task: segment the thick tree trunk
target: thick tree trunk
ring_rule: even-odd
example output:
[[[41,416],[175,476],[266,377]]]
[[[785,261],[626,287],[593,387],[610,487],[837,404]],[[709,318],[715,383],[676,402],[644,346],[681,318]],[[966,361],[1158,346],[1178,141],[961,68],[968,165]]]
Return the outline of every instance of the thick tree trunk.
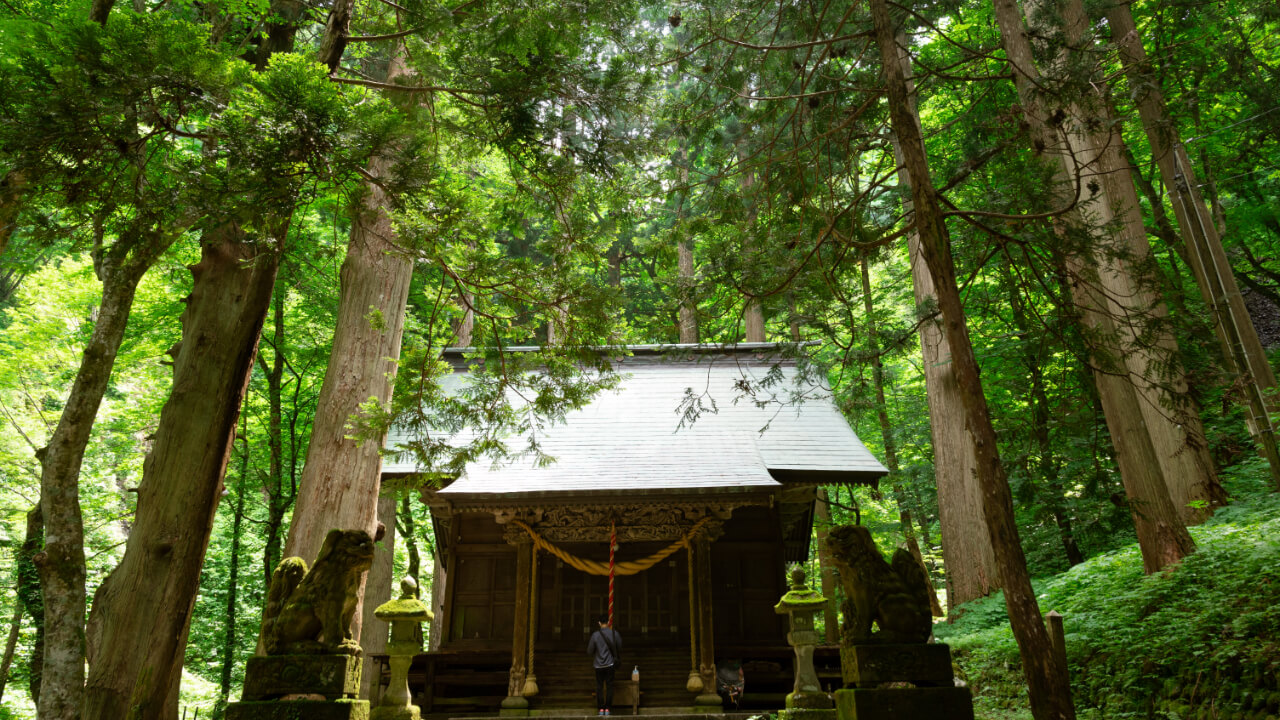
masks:
[[[175,354],[173,390],[161,413],[154,446],[147,457],[138,494],[137,518],[122,560],[96,592],[88,629],[90,664],[83,716],[86,720],[152,720],[176,716],[176,696],[191,613],[238,416],[270,298],[279,258],[273,243],[249,241],[236,226],[227,225],[205,233],[200,262],[191,268],[194,282],[183,317],[183,338]]]
[[[379,681],[371,655],[385,653],[389,637],[389,626],[387,622],[376,618],[374,614],[377,607],[389,601],[393,595],[397,500],[394,493],[377,498],[377,520],[385,529],[385,535],[376,546],[374,558],[368,573],[364,600],[362,625],[364,629],[361,644],[364,654],[364,667],[362,676],[360,697],[368,699]]]
[[[1176,561],[1195,548],[1180,521],[1168,487],[1169,466],[1161,462],[1161,449],[1151,428],[1153,417],[1148,413],[1161,407],[1149,408],[1125,367],[1126,348],[1120,346],[1124,333],[1117,328],[1112,313],[1119,309],[1109,296],[1122,281],[1116,277],[1121,271],[1113,265],[1102,270],[1079,255],[1086,254],[1071,250],[1065,259],[1066,269],[1072,276],[1071,292],[1086,324],[1094,329],[1093,337],[1103,346],[1093,348],[1094,364],[1093,373],[1133,514],[1146,569],[1150,571]],[[1077,133],[1061,143],[1051,130],[1040,95],[1038,72],[1033,63],[1030,43],[1016,0],[993,0],[1004,47],[1014,71],[1014,80],[1035,147],[1041,152],[1055,153],[1060,159],[1058,180],[1063,186],[1076,187],[1075,177],[1077,159],[1094,162],[1094,171],[1098,170],[1096,155]],[[1111,215],[1102,192],[1080,200],[1089,210]],[[1077,210],[1069,214],[1076,227],[1085,227]],[[1098,264],[1114,263],[1114,258],[1102,259]],[[1110,286],[1099,278],[1110,274]],[[1169,421],[1162,413],[1155,420]],[[1107,364],[1119,364],[1119,371]]]
[[[1102,100],[1105,82],[1095,77],[1089,84],[1079,83],[1076,101],[1066,106],[1067,120],[1063,125],[1071,157],[1062,156],[1064,177],[1083,179],[1089,195],[1081,198],[1081,211],[1076,218],[1077,226],[1093,237],[1092,253],[1107,302],[1119,333],[1120,352],[1137,388],[1137,397],[1172,500],[1185,522],[1200,522],[1225,500],[1207,444],[1200,417],[1179,358],[1177,341],[1167,327],[1160,325],[1168,314],[1151,272],[1150,250],[1118,123],[1108,121],[1109,105]],[[1056,7],[1067,44],[1056,61],[1062,65],[1073,60],[1087,41],[1089,23],[1080,0],[1066,0]],[[1118,225],[1117,232],[1097,231],[1080,221],[1087,216],[1101,228]],[[1024,77],[1019,96],[1030,92]],[[1033,0],[1025,5],[1028,16],[1032,15]],[[1025,71],[1020,67],[1015,79]]]
[[[1009,619],[1019,647],[1024,673],[1028,683],[1032,715],[1038,720],[1061,720],[1075,717],[1067,675],[1052,650],[1049,636],[1042,620],[1017,532],[1009,486],[998,453],[997,442],[983,390],[958,289],[948,233],[929,171],[918,117],[911,109],[906,77],[886,0],[870,0],[876,42],[880,49],[888,91],[890,118],[911,182],[914,221],[924,260],[928,263],[952,356],[952,361],[965,412],[967,428],[973,439],[977,462],[977,475],[982,489],[984,515],[1003,585]]]
[[[995,557],[985,525],[982,507],[982,493],[975,473],[976,461],[972,438],[965,428],[964,410],[952,363],[951,350],[940,320],[921,322],[919,332],[930,420],[943,555],[947,580],[948,612],[953,612],[962,604],[991,594],[1001,587]],[[907,236],[916,305],[936,305],[936,294],[929,266],[921,252],[919,234],[913,230]],[[903,49],[897,61],[907,83],[909,114],[916,115],[915,98],[908,57]],[[910,189],[910,180],[896,135],[893,142],[899,168],[899,183]],[[905,39],[899,36],[899,46],[906,47]]]
[[[868,322],[867,334],[872,366],[876,400],[877,417],[880,426],[886,463],[894,497],[899,509],[899,522],[909,551],[920,567],[926,578],[930,578],[929,593],[931,612],[937,618],[944,614],[917,540],[910,511],[907,504],[905,492],[900,481],[896,442],[888,415],[884,386],[884,373],[878,338],[878,330],[871,293],[868,259],[864,253],[860,262],[864,309]],[[823,545],[819,540],[819,549]]]
[[[347,254],[340,273],[341,291],[332,352],[319,397],[309,448],[284,553],[314,561],[326,534],[333,529],[357,529],[375,533],[381,462],[381,438],[351,439],[350,421],[363,404],[372,400],[383,406],[389,402],[400,353],[407,297],[412,273],[412,262],[394,243],[395,234],[386,208],[390,201],[381,187],[369,182],[361,207],[353,219]],[[375,177],[391,172],[391,158],[383,156],[372,159],[369,170]],[[357,611],[351,630],[354,638],[359,639],[361,612]],[[389,82],[403,72],[400,60],[393,60]]]
[[[1192,270],[1202,295],[1214,318],[1214,326],[1226,370],[1245,375],[1250,413],[1250,428],[1271,464],[1273,478],[1280,488],[1280,458],[1277,454],[1274,425],[1269,416],[1280,406],[1276,378],[1244,302],[1222,243],[1220,234],[1200,193],[1192,165],[1181,143],[1177,127],[1168,113],[1159,80],[1153,72],[1128,3],[1107,6],[1106,17],[1163,182],[1169,192],[1183,242],[1183,256]],[[1156,199],[1152,204],[1163,213],[1163,205]]]
[[[84,689],[86,578],[83,523],[79,499],[79,473],[96,415],[108,385],[139,281],[156,258],[171,244],[176,235],[157,236],[149,234],[120,238],[112,248],[97,248],[96,268],[103,283],[103,296],[94,327],[59,421],[47,445],[37,453],[41,463],[41,500],[45,530],[45,544],[36,562],[45,596],[45,651],[40,710],[42,719],[78,718]]]

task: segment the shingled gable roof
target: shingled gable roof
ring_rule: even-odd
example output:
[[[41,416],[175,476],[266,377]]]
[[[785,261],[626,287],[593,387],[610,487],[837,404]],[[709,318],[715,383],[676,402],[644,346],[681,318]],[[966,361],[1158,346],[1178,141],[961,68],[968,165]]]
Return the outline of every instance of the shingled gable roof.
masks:
[[[461,476],[436,493],[459,502],[556,495],[622,495],[640,490],[670,494],[769,492],[786,483],[874,483],[888,472],[860,441],[835,406],[825,385],[803,377],[793,360],[784,359],[774,343],[728,345],[633,346],[616,367],[623,377],[618,390],[601,392],[587,407],[568,413],[564,423],[545,429],[539,438],[542,449],[556,461],[540,468],[527,458],[496,465],[486,460],[469,464]],[[716,408],[681,428],[680,407],[688,389],[714,400]],[[756,398],[774,398],[764,407],[741,395],[743,379],[758,387],[776,367],[782,381],[767,385]],[[401,455],[384,461],[383,474],[405,474],[420,470],[411,458]],[[455,365],[455,381],[465,381],[466,365],[462,349],[449,349],[444,356]],[[387,444],[390,449],[406,438],[393,430]]]

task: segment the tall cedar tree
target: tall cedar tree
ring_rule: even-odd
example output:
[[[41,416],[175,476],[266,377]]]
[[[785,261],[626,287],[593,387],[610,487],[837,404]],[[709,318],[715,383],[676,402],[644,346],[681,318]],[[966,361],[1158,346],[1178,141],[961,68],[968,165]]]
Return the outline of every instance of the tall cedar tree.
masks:
[[[1036,720],[1067,720],[1075,718],[1066,667],[1061,665],[1052,647],[1036,601],[1016,527],[1010,489],[998,451],[997,440],[983,390],[956,279],[949,234],[930,174],[918,117],[912,113],[904,65],[886,0],[869,0],[876,42],[880,52],[888,92],[890,119],[911,181],[912,221],[920,237],[922,253],[934,283],[969,430],[973,437],[977,462],[977,475],[982,488],[984,514],[1002,581],[1008,613],[1029,688],[1032,713]]]

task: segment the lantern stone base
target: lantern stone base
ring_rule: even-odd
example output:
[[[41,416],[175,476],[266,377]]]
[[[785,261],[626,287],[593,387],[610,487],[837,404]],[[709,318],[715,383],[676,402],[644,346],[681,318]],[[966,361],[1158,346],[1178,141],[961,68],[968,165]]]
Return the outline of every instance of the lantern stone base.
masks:
[[[797,692],[789,693],[785,699],[785,709],[828,710],[833,708],[832,701],[826,693],[819,691]]]
[[[252,701],[232,703],[227,708],[225,720],[370,720],[368,701],[363,700],[343,699],[331,701],[295,700]]]
[[[410,705],[406,707],[374,707],[370,716],[370,720],[421,720],[420,710],[418,706]]]
[[[956,687],[918,687],[914,688],[859,688],[838,690],[835,694],[839,720],[974,720],[972,701],[968,688]]]

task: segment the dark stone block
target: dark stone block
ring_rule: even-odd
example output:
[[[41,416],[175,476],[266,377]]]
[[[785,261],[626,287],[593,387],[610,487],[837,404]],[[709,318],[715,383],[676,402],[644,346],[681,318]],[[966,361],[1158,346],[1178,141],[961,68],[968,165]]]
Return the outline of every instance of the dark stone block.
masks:
[[[951,687],[954,681],[949,648],[946,644],[864,644],[841,648],[842,675],[846,687],[874,688],[883,683],[907,682],[917,686],[934,687]]]
[[[968,688],[960,687],[935,687],[929,688],[844,689],[835,692],[838,720],[974,720],[972,701]]]
[[[225,716],[226,720],[369,720],[370,712],[368,701],[362,700],[339,700],[335,701],[256,701],[232,703],[228,707]]]
[[[250,657],[247,664],[242,699],[246,701],[262,701],[273,700],[289,695],[322,695],[327,700],[358,697],[360,687],[362,662],[360,657],[341,654],[320,655],[287,655]]]

